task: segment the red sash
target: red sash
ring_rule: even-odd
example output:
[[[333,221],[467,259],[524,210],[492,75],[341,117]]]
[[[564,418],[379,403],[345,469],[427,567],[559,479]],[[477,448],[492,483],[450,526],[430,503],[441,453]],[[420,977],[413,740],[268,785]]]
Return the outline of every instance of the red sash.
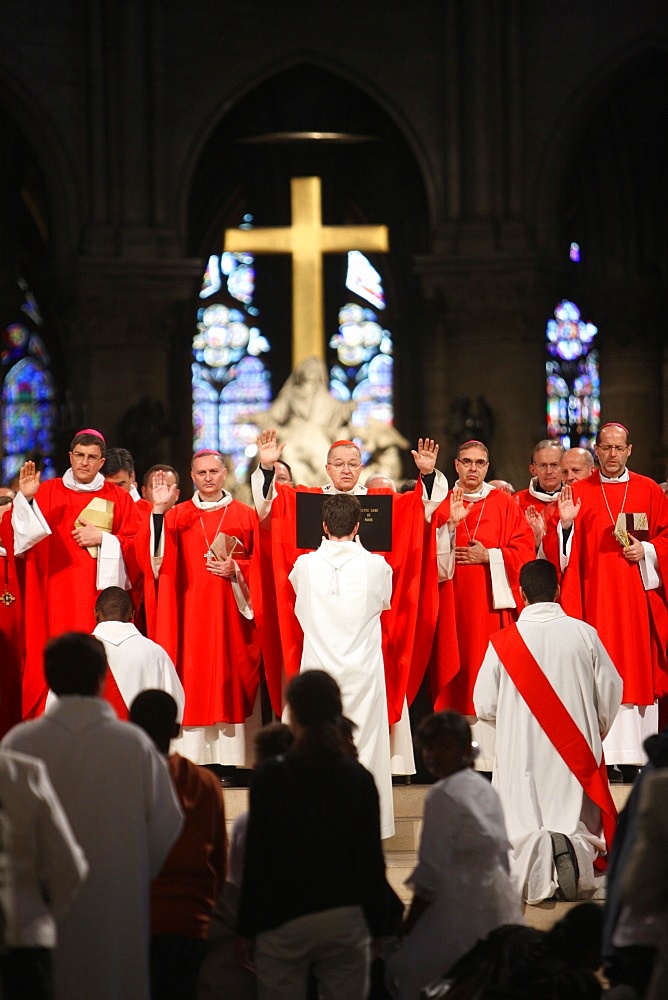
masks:
[[[609,852],[616,828],[617,812],[609,787],[604,756],[602,752],[600,765],[597,764],[591,748],[525,643],[516,625],[512,624],[491,637],[490,641],[515,686],[548,738],[589,797],[600,808],[603,831]]]
[[[114,676],[109,666],[107,669],[103,694],[104,699],[112,705],[118,717],[121,721],[128,721],[129,717],[129,710],[121,694]]]

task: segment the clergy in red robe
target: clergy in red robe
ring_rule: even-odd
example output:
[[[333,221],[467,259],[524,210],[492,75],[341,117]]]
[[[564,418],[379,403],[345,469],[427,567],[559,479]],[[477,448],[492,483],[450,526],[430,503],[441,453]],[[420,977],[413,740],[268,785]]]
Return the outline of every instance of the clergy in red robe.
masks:
[[[559,497],[562,483],[561,474],[561,459],[564,452],[563,446],[555,439],[542,439],[534,447],[529,468],[532,477],[527,488],[514,494],[514,498],[523,512],[534,534],[536,558],[546,558],[558,568],[559,562],[556,532],[559,516],[557,501]]]
[[[142,633],[155,640],[157,616],[158,575],[162,557],[155,554],[149,545],[136,546],[136,554],[143,576],[142,601],[135,615],[135,623]],[[136,501],[136,508],[143,522],[149,525],[153,509],[153,479],[156,472],[164,473],[164,481],[167,486],[175,488],[169,502],[168,510],[177,503],[180,495],[178,472],[171,466],[159,463],[152,466],[145,472],[141,489],[141,496]]]
[[[491,635],[516,619],[522,604],[519,592],[519,573],[523,564],[535,558],[534,534],[513,497],[484,482],[489,463],[489,451],[482,442],[472,440],[460,445],[455,463],[459,481],[434,516],[439,554],[439,604],[445,613],[445,628],[439,617],[430,664],[432,691],[437,712],[449,707],[469,716],[474,715],[472,695],[475,681]],[[456,632],[448,628],[453,604]]]
[[[562,483],[565,485],[572,485],[576,482],[586,478],[592,474],[594,470],[594,460],[591,452],[587,449],[579,447],[575,447],[567,450],[562,454],[560,462]]]
[[[113,484],[105,482],[101,472],[105,459],[105,442],[100,432],[90,429],[76,434],[70,446],[70,467],[63,477],[41,482],[32,462],[25,463],[19,474],[19,493],[14,502],[12,517],[15,555],[24,562],[25,653],[22,690],[23,718],[32,718],[43,710],[48,692],[42,668],[43,649],[48,639],[67,631],[92,631],[95,626],[94,606],[98,593],[109,585],[129,589],[140,577],[134,554],[134,537],[137,525],[135,506],[129,494]]]
[[[162,557],[158,579],[158,596],[155,640],[168,651],[182,680],[186,699],[182,736],[174,744],[179,753],[200,764],[246,765],[247,742],[258,722],[256,716],[260,655],[247,581],[256,538],[257,516],[251,508],[233,498],[223,487],[227,472],[221,455],[213,450],[197,452],[191,463],[191,475],[196,491],[190,500],[166,510],[176,491],[176,485],[167,486],[165,473],[156,472],[153,479],[153,515],[151,524],[141,528],[137,544]]]
[[[263,565],[264,580],[271,579],[274,583],[278,612],[274,612],[268,600],[256,610],[268,683],[275,711],[281,712],[280,694],[284,671],[288,679],[300,672],[303,637],[294,613],[294,595],[288,576],[298,556],[304,552],[296,547],[296,492],[371,494],[389,494],[393,500],[392,551],[384,554],[393,569],[392,608],[383,615],[383,655],[385,666],[389,722],[402,724],[394,730],[392,750],[396,773],[411,773],[414,767],[407,708],[407,692],[416,692],[426,668],[437,611],[436,574],[432,532],[425,529],[425,522],[447,494],[447,479],[434,468],[439,446],[430,439],[419,439],[417,451],[411,452],[421,475],[413,492],[401,495],[389,490],[368,490],[358,482],[363,468],[359,448],[351,441],[335,442],[328,452],[326,468],[329,480],[324,487],[283,487],[275,482],[274,465],[280,457],[284,444],[277,444],[275,429],[261,432],[258,444],[259,466],[251,478],[254,500],[262,524],[266,525],[270,513],[272,563]],[[280,629],[280,639],[276,632],[276,624]]]
[[[659,486],[650,479],[629,471],[626,465],[632,449],[626,428],[613,422],[600,429],[594,450],[601,469],[570,487],[564,487],[560,504],[561,553],[564,570],[561,602],[565,612],[593,624],[624,681],[623,704],[604,745],[608,763],[639,764],[644,760],[642,745],[645,738],[658,730],[658,718],[654,699],[668,692],[666,648],[668,641],[668,610],[665,587],[668,571],[668,501]]]
[[[21,720],[21,670],[23,654],[22,608],[22,596],[13,549],[13,538],[11,528],[11,508],[14,492],[6,488],[0,488],[0,737]]]

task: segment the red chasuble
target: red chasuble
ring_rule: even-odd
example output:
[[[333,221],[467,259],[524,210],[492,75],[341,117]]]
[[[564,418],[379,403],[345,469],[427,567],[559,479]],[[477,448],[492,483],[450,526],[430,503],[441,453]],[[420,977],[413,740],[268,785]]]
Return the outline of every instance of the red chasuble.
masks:
[[[21,666],[23,657],[22,604],[22,589],[18,574],[22,571],[22,562],[18,566],[13,554],[13,536],[11,526],[11,505],[0,508],[4,512],[0,517],[0,543],[8,555],[0,555],[0,738],[11,728],[21,721],[22,714],[21,703]]]
[[[489,564],[456,565],[453,579],[439,584],[439,619],[429,666],[435,711],[451,708],[468,715],[475,715],[472,696],[476,678],[491,635],[517,619],[517,609],[494,609],[490,569]],[[481,542],[484,547],[501,549],[508,580],[518,609],[523,606],[519,593],[519,571],[526,562],[535,559],[535,546],[533,534],[522,512],[511,496],[494,488],[486,497],[476,502],[467,517],[457,528],[455,542],[456,546],[466,546],[470,539]],[[438,527],[446,524],[450,514],[449,496],[438,508],[433,519]],[[452,621],[453,607],[457,633],[447,625]]]
[[[59,478],[43,482],[35,499],[52,533],[25,553],[25,658],[23,678],[23,718],[31,718],[43,711],[47,692],[43,671],[43,650],[47,639],[71,630],[90,632],[95,628],[94,607],[99,592],[96,586],[97,559],[92,558],[88,550],[77,545],[72,536],[76,519],[94,496],[114,503],[112,533],[118,537],[129,578],[134,582],[141,578],[134,554],[134,538],[138,523],[135,505],[129,494],[113,484],[105,482],[101,489],[91,492],[81,492],[68,489]]]
[[[385,490],[370,490],[368,495],[381,494],[391,495],[393,500],[393,551],[382,554],[393,569],[393,588],[390,609],[382,614],[381,619],[389,723],[395,723],[401,717],[404,699],[409,691],[417,691],[426,667],[434,631],[437,609],[436,564],[433,529],[425,525],[421,479],[414,492],[401,495]],[[296,548],[296,492],[323,493],[321,488],[298,487],[294,489],[278,484],[270,517],[271,531],[262,528],[261,566],[263,598],[254,607],[261,637],[266,676],[274,710],[279,715],[282,709],[281,680],[283,665],[288,680],[299,673],[304,636],[294,614],[295,594],[288,577],[297,557],[306,550]]]
[[[668,578],[668,500],[657,483],[631,471],[628,483],[602,483],[598,470],[589,477],[573,485],[573,499],[583,501],[575,522],[571,556],[562,582],[561,603],[567,614],[581,618],[595,627],[624,682],[622,701],[627,704],[651,705],[657,696],[668,693],[668,676],[665,651],[668,640],[668,612],[665,583]],[[613,525],[623,506],[625,514],[645,513],[648,519],[649,540],[655,545],[663,584],[659,589],[645,592],[638,565],[624,559],[622,546],[613,536]]]
[[[133,604],[135,608],[135,616],[134,623],[142,633],[155,641],[157,610],[157,581],[154,574],[150,556],[149,545],[142,536],[142,544],[136,544],[136,555],[143,577],[142,585],[138,595],[133,592]],[[143,526],[142,535],[146,525],[150,524],[153,506],[149,501],[142,498],[135,503],[135,509]]]
[[[242,723],[252,713],[259,682],[259,645],[254,621],[246,619],[238,609],[230,580],[215,576],[206,569],[205,553],[219,532],[237,536],[248,558],[234,557],[247,581],[258,519],[255,511],[234,499],[227,507],[217,510],[199,510],[191,500],[178,505],[166,513],[163,526],[165,537],[164,556],[160,571],[158,589],[156,641],[166,649],[174,662],[185,689],[186,700],[183,726],[203,726],[224,723]],[[148,545],[147,534],[142,531],[140,545]]]

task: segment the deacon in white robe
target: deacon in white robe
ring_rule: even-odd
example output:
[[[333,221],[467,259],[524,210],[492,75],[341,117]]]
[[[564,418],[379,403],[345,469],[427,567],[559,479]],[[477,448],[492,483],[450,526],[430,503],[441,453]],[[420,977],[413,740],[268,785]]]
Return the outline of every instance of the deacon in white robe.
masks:
[[[324,528],[328,535],[316,551],[298,557],[289,578],[296,592],[295,612],[304,633],[301,670],[322,669],[334,677],[340,687],[344,714],[356,724],[354,736],[360,763],[373,774],[380,798],[381,837],[388,838],[394,834],[390,744],[380,618],[382,611],[389,608],[392,588],[392,572],[383,557],[368,552],[354,539],[358,526],[360,507],[356,498],[342,494],[331,497],[323,506]]]
[[[92,633],[103,642],[107,655],[107,661],[125,705],[129,709],[136,695],[145,690],[154,689],[166,691],[173,697],[177,705],[177,721],[181,721],[185,704],[185,693],[173,662],[163,647],[142,635],[132,622],[112,621],[101,621]]]
[[[36,756],[46,763],[49,776],[90,866],[88,878],[59,926],[58,945],[53,956],[57,1000],[116,1000],[120,997],[149,1000],[149,886],[182,828],[183,814],[164,759],[143,730],[118,720],[100,695],[108,665],[100,641],[85,633],[69,633],[52,640],[45,653],[45,673],[59,700],[39,719],[19,724],[3,739],[3,746]],[[71,687],[81,687],[81,693],[73,693]]]
[[[578,896],[585,896],[595,889],[593,862],[607,847],[601,836],[601,811],[584,790],[535,717],[490,643],[474,687],[474,704],[478,718],[496,723],[496,755],[492,780],[503,805],[511,850],[511,872],[526,903],[537,903],[554,895],[558,888],[550,833],[562,833],[572,842],[579,868]],[[581,621],[568,617],[554,601],[559,594],[553,564],[539,560],[524,566],[519,580],[526,606],[516,622],[519,634],[588,744],[598,765],[602,756],[602,739],[610,728],[621,703],[622,681],[594,628]],[[549,582],[532,580],[527,571],[535,570],[542,577],[550,576]]]

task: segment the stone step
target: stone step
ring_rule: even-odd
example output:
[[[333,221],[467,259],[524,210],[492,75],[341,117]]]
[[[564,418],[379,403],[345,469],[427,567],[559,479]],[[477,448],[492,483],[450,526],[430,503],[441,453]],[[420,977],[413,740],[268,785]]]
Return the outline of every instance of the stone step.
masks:
[[[413,893],[404,883],[414,869],[417,859],[421,830],[424,799],[430,785],[394,785],[393,792],[395,819],[395,835],[383,842],[388,880],[404,903],[408,903]],[[524,907],[525,920],[531,926],[541,929],[548,929],[576,904],[549,900],[537,906]],[[248,788],[225,788],[224,793],[228,833],[235,818],[248,808]],[[612,796],[619,811],[625,803],[633,786],[627,785],[611,785]],[[605,897],[603,884],[594,897],[601,900]]]
[[[421,830],[423,803],[430,786],[420,785],[404,786],[395,786],[393,790],[395,813],[395,836],[383,842],[388,880],[404,903],[409,902],[413,892],[404,883],[416,865]],[[548,929],[566,913],[574,904],[550,900],[535,906],[524,906],[525,921],[531,926],[541,929]],[[611,793],[619,811],[624,806],[631,791],[631,785],[611,785]],[[598,901],[604,899],[604,879],[594,898]]]

